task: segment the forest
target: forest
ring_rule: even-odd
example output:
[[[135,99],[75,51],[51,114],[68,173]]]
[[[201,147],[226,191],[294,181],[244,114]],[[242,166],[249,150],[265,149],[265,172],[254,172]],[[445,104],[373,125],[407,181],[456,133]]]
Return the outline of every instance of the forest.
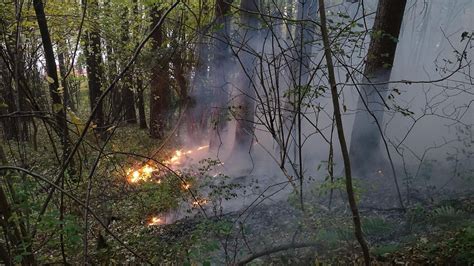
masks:
[[[474,0],[0,0],[0,264],[5,265],[432,265],[474,265]]]

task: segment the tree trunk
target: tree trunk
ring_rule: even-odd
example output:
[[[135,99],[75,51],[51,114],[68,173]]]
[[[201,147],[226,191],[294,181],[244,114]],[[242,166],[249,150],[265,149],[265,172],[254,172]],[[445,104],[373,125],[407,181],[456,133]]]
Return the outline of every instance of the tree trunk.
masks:
[[[108,94],[107,101],[109,109],[105,112],[106,116],[104,120],[108,124],[112,123],[112,121],[118,122],[124,119],[124,109],[122,105],[122,89],[123,85],[121,85],[122,81]],[[119,70],[118,65],[118,59],[120,54],[113,48],[119,45],[113,38],[108,38],[105,42],[106,61],[107,69],[105,76],[104,81],[107,80],[107,84],[110,84],[114,79]],[[104,1],[103,9],[105,13],[114,12],[114,10],[110,6],[110,0]]]
[[[138,97],[137,103],[139,122],[140,128],[145,129],[149,128],[147,126],[145,110],[144,95],[144,89],[142,77],[139,73],[135,72],[137,73],[136,78],[136,85]]]
[[[235,107],[236,128],[234,145],[232,154],[235,155],[249,152],[253,143],[254,131],[255,95],[255,89],[252,81],[255,70],[255,64],[254,62],[255,56],[248,51],[241,51],[238,55],[239,57],[241,68],[237,75],[236,81],[239,93]],[[260,0],[242,0],[241,3],[240,21],[242,25],[243,31],[241,35],[240,45],[245,45],[247,50],[251,50],[256,48],[256,38],[258,38],[258,29],[259,23],[258,16],[254,13],[259,11],[259,6]]]
[[[216,22],[219,28],[214,35],[215,36],[213,57],[211,60],[211,70],[210,77],[211,87],[213,91],[213,96],[214,100],[211,106],[211,127],[210,148],[215,150],[218,149],[221,144],[221,135],[227,126],[228,118],[228,109],[229,91],[228,80],[230,77],[231,55],[229,44],[230,40],[230,18],[228,13],[230,12],[230,2],[225,0],[217,0],[215,9],[216,17]]]
[[[377,124],[381,125],[384,113],[385,99],[389,88],[387,84],[384,85],[362,86],[358,106],[358,112],[355,118],[351,139],[350,154],[354,164],[354,175],[361,177],[373,174],[386,164],[380,147],[381,133]],[[394,60],[399,34],[406,4],[406,0],[379,0],[377,11],[372,32],[372,36],[367,55],[367,59],[365,67],[363,83],[385,83],[389,81],[392,67]]]
[[[44,52],[44,56],[46,63],[50,95],[52,102],[52,110],[55,115],[56,121],[58,128],[57,132],[60,137],[63,148],[63,158],[67,157],[69,149],[68,140],[68,131],[65,110],[61,98],[61,94],[58,90],[59,86],[56,63],[53,49],[45,15],[44,8],[42,0],[34,0],[33,2],[38,24],[40,31]]]
[[[89,92],[90,110],[92,111],[96,105],[98,105],[97,110],[93,118],[93,121],[98,131],[101,132],[104,130],[103,107],[102,103],[97,102],[102,94],[102,84],[103,74],[101,50],[101,43],[99,25],[96,24],[92,26],[90,31],[85,32],[85,47],[84,51],[86,59]],[[99,6],[97,1],[92,1],[88,7],[91,20],[97,20],[98,18]]]
[[[135,106],[135,95],[133,91],[133,80],[132,71],[128,72],[130,73],[125,74],[121,84],[122,90],[122,107],[124,110],[124,118],[127,123],[133,124],[137,123],[136,111]],[[122,50],[124,54],[127,54],[127,50],[126,48],[130,40],[129,32],[128,11],[129,9],[125,8],[121,11],[123,12],[122,16],[123,20],[122,25],[122,35],[121,39],[122,43]],[[124,66],[128,62],[124,61],[121,65]]]
[[[61,77],[61,84],[63,92],[63,98],[64,106],[69,107],[71,107],[69,88],[67,80],[63,77],[65,77],[67,73],[66,65],[65,64],[64,51],[59,51],[58,55],[58,59],[59,69]]]
[[[165,55],[162,50],[162,46],[164,41],[164,31],[162,26],[159,30],[155,31],[152,37],[152,50],[159,55],[154,58],[154,61],[151,75],[150,94],[150,134],[152,138],[163,139],[166,126],[166,119],[170,104],[169,75],[169,65]],[[151,12],[152,22],[153,26],[157,24],[162,14],[162,10],[159,10],[155,5]]]
[[[11,84],[12,80],[11,76],[1,60],[0,62],[0,75],[2,79],[2,83],[0,89],[1,94],[0,107],[0,113],[3,114],[12,113],[17,111],[16,102],[13,87]],[[2,119],[4,138],[7,140],[19,139],[19,128],[18,121],[15,117],[11,117]]]

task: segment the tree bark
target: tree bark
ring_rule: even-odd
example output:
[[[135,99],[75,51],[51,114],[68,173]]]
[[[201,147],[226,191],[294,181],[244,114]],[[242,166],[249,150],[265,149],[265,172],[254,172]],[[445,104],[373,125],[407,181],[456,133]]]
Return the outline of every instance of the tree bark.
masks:
[[[64,106],[69,107],[69,108],[72,106],[71,101],[69,88],[67,80],[64,77],[66,76],[67,72],[65,61],[64,51],[59,51],[58,55],[58,59],[59,69],[61,77],[61,84],[63,91],[63,98]]]
[[[108,112],[104,112],[105,116],[104,120],[108,125],[113,121],[118,122],[124,119],[123,109],[122,102],[123,97],[122,94],[122,87],[120,83],[110,92],[110,94],[107,99],[108,105],[106,106],[110,108]],[[103,74],[107,76],[103,80],[107,80],[107,84],[111,84],[114,79],[116,74],[119,70],[118,65],[118,58],[120,53],[118,53],[112,48],[120,45],[112,38],[107,38],[105,44],[106,59],[107,71]],[[103,9],[105,13],[114,12],[114,10],[110,6],[110,0],[104,1]]]
[[[362,86],[361,93],[358,104],[358,113],[356,114],[351,138],[350,154],[354,164],[354,174],[359,177],[375,174],[375,172],[386,165],[382,151],[380,147],[381,133],[377,124],[381,125],[383,118],[385,103],[385,99],[389,88],[387,84],[382,85]],[[377,11],[372,32],[372,38],[369,46],[364,73],[363,83],[385,83],[389,81],[396,50],[397,44],[406,4],[406,0],[380,0],[378,4]]]
[[[135,106],[135,94],[133,91],[133,80],[132,71],[125,75],[121,85],[122,89],[122,107],[124,110],[124,118],[127,123],[133,124],[137,124],[137,118]],[[128,9],[124,8],[122,11],[122,16],[123,20],[122,25],[122,36],[121,38],[122,50],[124,54],[127,54],[127,50],[126,48],[130,40],[129,31],[128,13]],[[125,61],[120,65],[125,65],[126,63]]]
[[[58,90],[59,86],[56,63],[55,59],[54,52],[46,19],[42,0],[34,0],[33,2],[38,24],[40,31],[44,52],[44,58],[45,56],[47,74],[50,79],[48,79],[50,95],[52,102],[52,110],[55,115],[56,122],[58,126],[57,132],[60,137],[63,148],[63,158],[67,157],[69,152],[68,137],[68,131],[65,110],[61,98],[61,94]]]
[[[166,119],[170,104],[169,75],[169,66],[168,61],[162,51],[162,47],[164,40],[164,31],[162,26],[152,34],[152,50],[156,51],[157,56],[154,59],[151,76],[150,93],[150,137],[160,139],[164,138],[164,133],[166,126]],[[152,24],[154,25],[158,22],[162,14],[162,10],[160,10],[155,6],[151,9]]]
[[[90,30],[85,32],[85,47],[84,51],[86,59],[89,93],[90,106],[91,112],[97,104],[98,105],[97,110],[93,118],[93,121],[97,128],[100,133],[104,130],[104,123],[103,104],[98,101],[102,93],[102,88],[103,71],[101,51],[101,43],[99,25],[95,24]],[[99,6],[97,1],[91,1],[89,7],[88,7],[91,20],[97,20],[98,18]]]
[[[12,79],[10,74],[8,73],[7,66],[5,66],[3,60],[0,63],[0,75],[2,79],[2,83],[0,89],[1,94],[0,107],[0,113],[3,114],[12,113],[18,110],[17,109],[13,86],[11,86]],[[18,121],[15,117],[11,117],[2,119],[4,138],[7,140],[19,139],[19,128]]]
[[[254,62],[255,57],[250,51],[255,48],[256,37],[258,39],[258,28],[259,24],[258,17],[255,13],[259,11],[260,0],[242,0],[240,7],[240,20],[243,30],[241,34],[242,37],[240,45],[244,45],[247,51],[241,51],[238,56],[240,61],[241,69],[238,73],[236,79],[239,92],[235,108],[236,127],[234,147],[232,153],[235,155],[249,152],[253,143],[254,133],[255,95],[255,89],[253,85],[252,80],[255,70]]]
[[[230,39],[230,19],[229,14],[231,5],[231,1],[223,0],[218,0],[215,7],[216,23],[219,28],[214,34],[215,38],[213,50],[214,50],[213,57],[211,60],[211,70],[210,77],[211,87],[213,91],[213,96],[214,100],[211,106],[211,127],[210,148],[214,150],[218,149],[221,144],[221,135],[227,126],[228,118],[228,109],[229,91],[228,80],[230,77],[228,68],[232,65],[231,60],[231,54],[229,45]]]
[[[351,209],[354,227],[355,236],[361,246],[364,256],[365,265],[370,265],[370,255],[368,247],[363,235],[360,216],[355,198],[352,181],[351,163],[348,149],[344,133],[339,101],[339,94],[337,88],[334,67],[332,59],[329,36],[326,21],[326,13],[324,0],[319,0],[319,8],[321,24],[321,32],[323,40],[326,61],[327,63],[328,74],[334,111],[334,114],[340,147],[343,158],[345,175],[346,190],[350,207]]]
[[[145,110],[144,95],[144,90],[143,81],[141,76],[140,73],[137,73],[136,78],[136,85],[138,97],[137,104],[138,110],[139,124],[140,128],[145,129],[149,128],[147,126]]]

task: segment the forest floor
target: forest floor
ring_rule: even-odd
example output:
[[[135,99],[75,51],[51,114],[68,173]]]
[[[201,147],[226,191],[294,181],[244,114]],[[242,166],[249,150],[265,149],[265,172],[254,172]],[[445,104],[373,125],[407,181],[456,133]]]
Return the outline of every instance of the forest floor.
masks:
[[[233,264],[241,262],[249,262],[256,265],[280,264],[293,265],[308,265],[320,263],[343,264],[361,264],[363,258],[353,235],[350,211],[342,198],[334,202],[330,211],[327,207],[327,203],[316,200],[309,201],[304,212],[290,200],[261,205],[244,214],[235,212],[203,222],[197,217],[161,227],[156,233],[165,242],[178,243],[182,240],[192,238],[199,243],[200,249],[194,254],[196,259],[214,264]],[[433,203],[428,198],[416,197],[406,211],[399,208],[385,208],[371,207],[370,199],[362,199],[360,208],[365,236],[371,249],[373,263],[382,264],[454,264],[468,265],[474,263],[474,197],[471,190],[452,199],[446,198]],[[382,192],[378,198],[386,197]],[[377,201],[377,197],[371,199]]]
[[[354,240],[351,214],[344,197],[345,191],[340,187],[341,183],[334,187],[334,199],[329,210],[329,189],[320,183],[316,183],[306,191],[304,210],[302,212],[297,195],[285,193],[276,200],[271,200],[244,211],[241,207],[223,214],[213,215],[212,205],[207,218],[191,213],[190,217],[166,225],[152,226],[147,225],[147,216],[173,210],[187,193],[182,188],[182,182],[172,175],[163,179],[161,184],[151,181],[138,184],[128,184],[122,172],[140,160],[124,156],[103,164],[100,169],[94,191],[99,195],[105,194],[108,206],[107,213],[119,218],[108,227],[129,245],[154,263],[186,264],[207,263],[219,265],[248,261],[255,265],[282,264],[312,265],[318,262],[336,264],[360,264],[362,259],[358,243]],[[360,190],[371,186],[355,183],[365,236],[369,244],[373,261],[382,264],[449,264],[472,265],[474,261],[474,194],[471,186],[464,185],[464,194],[445,188],[434,195],[422,184],[412,184],[409,203],[405,211],[399,208],[398,199],[393,192],[392,181],[385,185],[392,188],[390,193],[379,188]],[[114,240],[95,223],[90,226],[96,229],[89,235],[92,244],[100,233],[107,239],[108,247],[104,249],[94,248],[90,252],[97,264],[134,263],[138,260]],[[119,133],[119,137],[110,143],[110,152],[124,150],[137,153],[153,154],[154,142],[146,137],[146,132],[131,133],[132,128]],[[54,161],[53,153],[46,149],[25,150],[38,160],[33,166],[48,177]],[[76,224],[72,232],[79,240],[74,247],[76,252],[81,240],[75,232],[82,229]],[[56,245],[46,250],[56,257],[60,256]],[[70,220],[80,220],[82,216],[71,211]],[[45,222],[55,221],[57,215],[53,212]],[[228,187],[221,187],[222,198],[226,197]],[[97,209],[104,204],[102,198],[98,198]],[[236,177],[228,181],[239,181],[245,177]],[[268,186],[261,181],[258,185],[263,187]],[[238,196],[234,201],[242,201]],[[269,176],[268,180],[276,181]]]

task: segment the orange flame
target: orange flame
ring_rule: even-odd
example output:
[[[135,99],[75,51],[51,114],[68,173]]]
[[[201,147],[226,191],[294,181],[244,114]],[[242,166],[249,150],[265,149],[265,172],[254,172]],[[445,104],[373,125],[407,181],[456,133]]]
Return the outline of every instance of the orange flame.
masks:
[[[164,221],[162,221],[164,220],[156,216],[152,217],[151,217],[150,221],[148,223],[149,226],[154,226],[163,224]]]
[[[153,172],[157,171],[158,170],[148,164],[145,164],[144,166],[138,169],[129,168],[126,173],[128,177],[128,181],[131,183],[136,183],[142,181],[147,181],[152,178]]]
[[[209,202],[208,201],[207,199],[198,199],[194,201],[193,201],[192,205],[195,207],[202,206],[200,205],[205,205]]]
[[[171,158],[168,160],[164,161],[164,163],[171,167],[176,166],[178,166],[182,164],[184,159],[185,159],[186,155],[189,155],[196,151],[200,151],[204,149],[209,147],[209,145],[204,145],[206,146],[201,146],[196,148],[196,149],[185,150],[181,149],[175,151]]]

